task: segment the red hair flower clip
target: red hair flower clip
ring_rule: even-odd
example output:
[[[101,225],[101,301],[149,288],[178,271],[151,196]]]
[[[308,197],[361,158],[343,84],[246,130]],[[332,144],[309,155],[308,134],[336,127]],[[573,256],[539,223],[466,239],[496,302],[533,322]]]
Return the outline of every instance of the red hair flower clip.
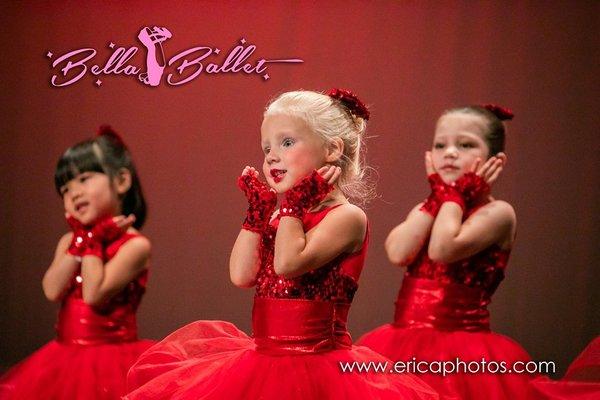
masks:
[[[108,137],[119,145],[124,148],[126,148],[126,146],[122,138],[111,126],[107,125],[101,125],[98,130],[96,135],[97,137],[104,136]]]
[[[481,106],[486,109],[495,115],[498,119],[502,121],[507,120],[512,120],[514,116],[513,112],[509,109],[504,107],[492,104],[486,104]]]
[[[363,118],[365,120],[369,120],[370,114],[365,104],[353,93],[349,90],[345,89],[332,88],[325,94],[331,97],[339,100],[348,108],[351,113],[357,117]]]

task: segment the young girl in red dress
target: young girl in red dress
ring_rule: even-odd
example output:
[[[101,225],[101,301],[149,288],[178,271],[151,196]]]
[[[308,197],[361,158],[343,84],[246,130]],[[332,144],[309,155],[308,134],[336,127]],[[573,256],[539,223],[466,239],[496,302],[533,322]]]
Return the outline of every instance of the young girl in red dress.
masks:
[[[144,353],[130,371],[128,381],[132,390],[126,399],[394,399],[437,398],[437,393],[415,376],[383,373],[342,373],[339,361],[388,361],[368,348],[353,346],[346,325],[349,308],[357,287],[368,244],[367,218],[363,210],[349,202],[348,198],[363,199],[367,193],[362,177],[361,143],[369,113],[357,97],[345,90],[333,90],[326,94],[308,91],[285,92],[268,105],[261,128],[261,143],[264,154],[263,172],[267,183],[260,180],[258,171],[251,167],[244,168],[238,183],[248,199],[248,212],[230,256],[230,278],[238,287],[256,287],[252,317],[253,336],[249,337],[230,323],[219,321],[197,321],[176,331]],[[277,193],[283,197],[276,212]]]
[[[71,229],[59,240],[53,260],[42,281],[44,293],[49,300],[61,302],[56,329],[58,337],[7,372],[0,380],[1,399],[90,400],[116,400],[125,393],[127,371],[141,353],[154,342],[137,339],[136,311],[145,290],[151,242],[137,231],[143,225],[146,215],[146,207],[139,179],[130,154],[120,137],[111,128],[104,126],[95,138],[77,144],[67,150],[59,160],[55,174],[56,189],[63,200],[67,222]]]
[[[502,121],[513,117],[511,111],[490,105],[454,108],[444,112],[437,122],[432,150],[425,153],[425,162],[432,193],[424,202],[415,206],[404,221],[390,232],[385,245],[390,262],[407,268],[397,300],[394,322],[383,326],[363,336],[358,342],[395,361],[446,361],[481,362],[483,357],[490,365],[456,363],[455,371],[444,376],[434,365],[431,371],[422,363],[420,372],[430,372],[419,376],[448,398],[473,399],[518,399],[526,396],[529,374],[501,373],[496,363],[505,362],[508,369],[517,361],[530,361],[529,356],[518,344],[506,337],[490,331],[487,305],[504,276],[516,229],[516,216],[511,204],[491,197],[490,188],[503,170],[507,160],[504,150],[505,127]]]

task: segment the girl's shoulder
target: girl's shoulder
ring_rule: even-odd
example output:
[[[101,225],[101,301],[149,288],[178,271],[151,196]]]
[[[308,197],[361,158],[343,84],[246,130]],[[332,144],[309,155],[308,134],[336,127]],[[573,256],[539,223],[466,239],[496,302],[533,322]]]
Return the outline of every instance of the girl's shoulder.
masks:
[[[151,243],[148,237],[144,235],[138,230],[130,226],[123,236],[125,240],[125,242],[130,242],[142,244],[146,246],[151,246]]]
[[[513,206],[509,203],[503,200],[493,199],[493,200],[477,209],[474,214],[481,212],[483,216],[491,218],[496,221],[497,226],[502,227],[502,231],[505,232],[502,239],[497,244],[501,250],[508,251],[512,248],[516,235],[516,227],[517,223],[516,214]]]
[[[330,210],[327,214],[327,216],[334,216],[337,218],[342,218],[356,223],[363,224],[367,224],[367,218],[366,214],[363,209],[358,206],[348,202],[349,203],[342,203],[333,205],[329,207]]]
[[[348,252],[353,253],[361,249],[367,237],[368,227],[368,220],[366,214],[362,208],[350,203],[343,203],[332,205],[322,221],[333,234],[345,236],[349,242]]]
[[[368,228],[368,219],[366,214],[362,208],[350,203],[342,203],[331,207],[331,211],[325,216],[324,221],[335,230],[356,238],[356,240],[362,243]]]
[[[109,246],[113,252],[121,251],[134,252],[143,255],[149,255],[151,250],[151,243],[149,239],[144,235],[134,228],[130,227],[123,235]]]
[[[485,204],[475,209],[474,212],[475,213],[482,211],[484,211],[488,213],[492,213],[501,217],[511,219],[516,219],[516,214],[514,208],[511,204],[506,201],[497,199],[493,199]]]
[[[64,233],[59,240],[59,245],[63,243],[67,243],[67,244],[71,241],[73,236],[73,232],[69,231],[65,233]]]
[[[56,251],[57,255],[58,253],[62,254],[66,252],[69,247],[72,240],[73,234],[70,230],[62,235],[57,244]]]

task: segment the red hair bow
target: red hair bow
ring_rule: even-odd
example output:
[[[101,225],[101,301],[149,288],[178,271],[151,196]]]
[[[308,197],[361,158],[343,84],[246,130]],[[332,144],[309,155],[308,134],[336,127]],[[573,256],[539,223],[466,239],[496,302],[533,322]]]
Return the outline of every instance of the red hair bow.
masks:
[[[107,125],[101,125],[98,130],[96,135],[97,137],[104,136],[108,137],[112,140],[117,143],[124,148],[126,148],[126,146],[122,138],[111,126]]]
[[[370,116],[370,114],[365,104],[353,93],[350,90],[334,88],[329,90],[326,94],[331,97],[339,100],[349,109],[351,113],[358,117],[368,120]]]
[[[514,116],[513,112],[510,109],[502,107],[497,105],[491,104],[486,104],[481,106],[486,109],[492,113],[499,119],[502,121],[505,120],[512,120]]]

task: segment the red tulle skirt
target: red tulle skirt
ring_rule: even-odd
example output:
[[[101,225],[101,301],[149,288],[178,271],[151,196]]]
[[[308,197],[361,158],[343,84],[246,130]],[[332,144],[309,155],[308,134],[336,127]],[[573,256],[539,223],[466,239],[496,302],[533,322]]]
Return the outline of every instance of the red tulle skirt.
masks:
[[[532,395],[533,399],[546,400],[596,400],[600,399],[600,336],[593,340],[573,362],[569,367],[563,378],[558,381],[554,381],[545,376],[534,379],[531,383]]]
[[[356,361],[375,362],[388,360],[369,349],[355,346],[318,353],[273,355],[256,350],[255,341],[230,323],[221,321],[197,321],[178,330],[146,351],[131,369],[128,376],[128,385],[131,392],[125,397],[130,400],[151,399],[195,400],[204,399],[280,399],[292,400],[325,399],[437,399],[437,393],[419,379],[410,374],[368,373],[341,373],[339,361]]]
[[[499,362],[504,360],[509,367],[516,361],[526,362],[531,360],[526,351],[515,342],[505,336],[488,331],[476,332],[454,331],[443,331],[431,328],[401,328],[389,323],[369,333],[358,340],[357,344],[369,347],[394,361],[410,361],[414,358],[418,361],[453,361],[457,358],[465,362],[486,360]],[[438,373],[424,373],[417,376],[429,384],[444,397],[461,399],[510,400],[527,398],[531,374],[455,373],[443,375]]]
[[[53,340],[8,371],[0,380],[0,398],[4,400],[32,399],[55,400],[116,400],[126,393],[126,376],[129,369],[138,357],[155,342],[150,340],[139,340],[127,342],[91,345],[66,344]]]

